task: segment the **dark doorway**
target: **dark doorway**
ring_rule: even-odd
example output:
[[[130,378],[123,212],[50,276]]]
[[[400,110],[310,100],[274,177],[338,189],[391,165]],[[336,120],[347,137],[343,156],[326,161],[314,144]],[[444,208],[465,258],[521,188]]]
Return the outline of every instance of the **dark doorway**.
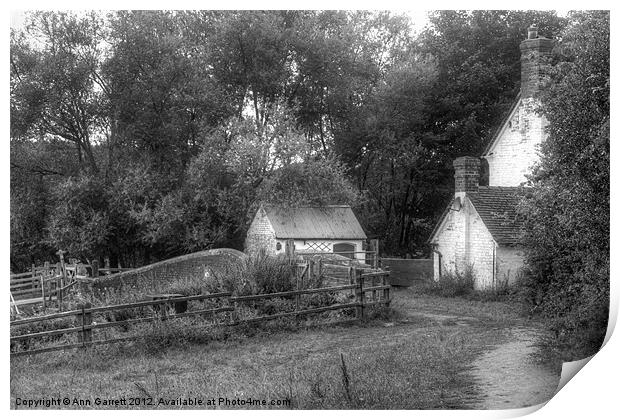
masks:
[[[333,245],[333,252],[336,254],[341,255],[348,258],[353,259],[355,258],[355,245],[350,243],[337,243]]]

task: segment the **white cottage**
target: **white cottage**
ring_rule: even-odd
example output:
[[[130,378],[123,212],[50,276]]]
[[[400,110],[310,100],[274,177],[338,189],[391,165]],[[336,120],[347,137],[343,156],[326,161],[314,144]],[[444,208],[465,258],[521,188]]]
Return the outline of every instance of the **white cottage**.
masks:
[[[520,200],[520,189],[532,167],[539,160],[538,149],[545,137],[546,119],[535,111],[539,103],[535,96],[540,88],[540,72],[543,61],[551,52],[554,41],[538,36],[536,26],[528,29],[528,38],[521,43],[521,90],[510,111],[490,142],[482,157],[488,165],[489,186],[479,186],[481,159],[476,157],[461,157],[454,160],[455,180],[455,194],[439,220],[430,238],[433,251],[434,271],[435,280],[447,272],[463,272],[470,266],[476,278],[475,289],[488,289],[514,282],[523,264],[523,251],[518,242],[523,222],[518,218],[516,209]]]
[[[362,253],[355,253],[363,250],[363,245],[367,237],[350,206],[292,207],[283,207],[263,205],[258,210],[248,230],[245,247],[248,254],[255,254],[262,250],[268,254],[275,255],[285,253],[285,244],[287,240],[294,240],[295,252],[321,253],[331,252],[364,262],[366,256]]]

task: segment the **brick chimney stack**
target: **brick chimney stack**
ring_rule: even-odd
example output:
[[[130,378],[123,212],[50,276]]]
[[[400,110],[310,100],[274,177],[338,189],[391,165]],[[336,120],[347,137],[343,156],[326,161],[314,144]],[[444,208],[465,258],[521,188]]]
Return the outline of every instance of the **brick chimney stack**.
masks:
[[[460,157],[454,160],[453,164],[455,171],[454,177],[455,179],[455,196],[462,197],[468,192],[477,192],[479,188],[480,170],[480,158],[466,156],[464,157]]]
[[[528,28],[528,36],[526,40],[522,41],[520,45],[521,53],[521,98],[532,98],[538,91],[540,87],[541,75],[541,65],[546,57],[550,56],[554,44],[553,40],[538,36],[538,29],[536,25],[533,25]]]

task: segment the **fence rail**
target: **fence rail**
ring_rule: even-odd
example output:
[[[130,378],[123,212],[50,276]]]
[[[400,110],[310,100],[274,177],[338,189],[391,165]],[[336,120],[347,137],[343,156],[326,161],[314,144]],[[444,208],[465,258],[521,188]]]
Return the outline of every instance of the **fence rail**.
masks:
[[[133,335],[102,340],[93,340],[92,334],[93,330],[104,329],[169,319],[226,313],[231,313],[230,320],[217,324],[227,326],[265,321],[286,317],[294,317],[349,308],[356,308],[356,316],[363,319],[365,306],[389,305],[390,301],[389,293],[390,289],[387,279],[389,272],[376,272],[369,276],[360,269],[354,269],[355,283],[344,285],[254,295],[234,296],[227,292],[187,296],[178,296],[154,297],[150,300],[98,307],[91,307],[89,303],[83,304],[77,309],[69,311],[12,321],[10,327],[20,326],[58,319],[75,317],[74,326],[11,336],[11,343],[22,342],[33,339],[78,333],[78,342],[34,349],[11,351],[11,355],[17,356],[89,346],[136,339],[140,335]],[[266,300],[276,298],[295,298],[295,310],[287,312],[243,318],[240,310],[245,302]],[[324,294],[347,291],[352,290],[355,301],[318,307],[300,308],[300,295]],[[152,316],[113,320],[108,317],[108,322],[93,322],[93,314],[102,313],[113,313],[120,310],[140,308],[149,307],[153,312]],[[187,311],[187,301],[220,301],[220,307],[210,308]],[[172,312],[172,305],[183,302],[185,310]],[[365,280],[370,277],[373,281],[371,285],[365,285]],[[374,286],[374,279],[381,279],[382,284]],[[383,291],[382,297],[377,298],[377,291]],[[365,298],[367,293],[372,294],[372,299]],[[308,270],[302,272],[305,276]]]
[[[67,264],[63,258],[64,251],[59,251],[60,262],[53,264],[45,262],[43,266],[37,266],[33,264],[30,271],[22,273],[10,273],[10,300],[11,314],[20,314],[19,306],[42,304],[44,309],[49,305],[53,303],[57,305],[59,310],[63,310],[63,303],[73,287],[78,285],[80,281],[93,279],[102,275],[108,275],[125,271],[132,270],[132,268],[117,268],[109,267],[109,260],[104,267],[99,267],[98,260],[94,260],[89,264],[85,264],[72,260]]]

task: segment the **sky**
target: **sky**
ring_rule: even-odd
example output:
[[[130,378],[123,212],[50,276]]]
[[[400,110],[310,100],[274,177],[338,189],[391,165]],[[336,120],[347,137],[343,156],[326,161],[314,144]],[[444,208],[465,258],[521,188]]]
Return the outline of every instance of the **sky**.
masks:
[[[413,31],[418,31],[422,29],[427,22],[426,15],[427,11],[423,10],[413,10],[399,9],[408,15],[411,19],[413,26]],[[14,9],[9,11],[10,21],[10,27],[14,29],[21,27],[24,23],[25,9]],[[33,6],[33,8],[46,8],[45,4],[40,6]],[[161,8],[166,8],[166,4],[160,2]],[[204,3],[203,7],[209,3]],[[154,3],[149,3],[152,5]]]

